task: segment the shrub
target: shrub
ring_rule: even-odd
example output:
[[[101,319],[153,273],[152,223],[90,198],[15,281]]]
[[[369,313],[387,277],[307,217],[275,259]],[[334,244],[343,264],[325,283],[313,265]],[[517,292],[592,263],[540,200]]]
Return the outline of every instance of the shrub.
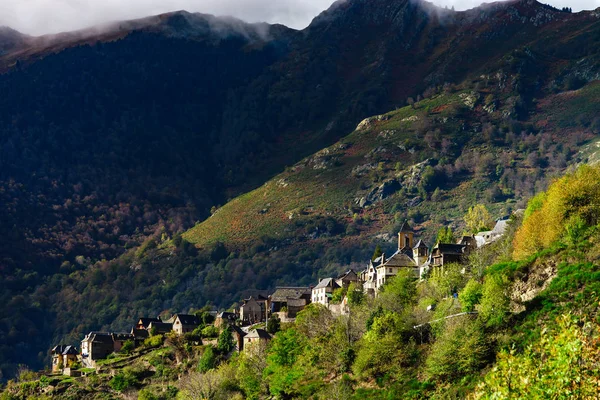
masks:
[[[164,342],[164,336],[160,335],[155,335],[145,339],[144,344],[145,347],[157,347],[161,346]]]
[[[508,279],[503,275],[498,274],[494,274],[486,276],[484,284],[482,288],[482,293],[479,317],[487,326],[496,327],[500,326],[504,323],[509,312],[509,298],[507,294],[508,284]]]
[[[121,352],[127,354],[128,354],[135,349],[135,344],[133,340],[126,340],[121,348]]]

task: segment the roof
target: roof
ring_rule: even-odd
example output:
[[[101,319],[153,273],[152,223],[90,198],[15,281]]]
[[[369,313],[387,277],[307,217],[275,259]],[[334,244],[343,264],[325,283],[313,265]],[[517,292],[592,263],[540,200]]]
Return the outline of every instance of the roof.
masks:
[[[272,295],[272,301],[279,302],[284,302],[290,299],[298,299],[305,295],[310,295],[312,291],[309,287],[278,287]]]
[[[68,345],[58,345],[54,347],[53,347],[51,351],[53,353],[60,354],[64,351],[67,346]]]
[[[271,336],[266,330],[262,329],[253,329],[244,337],[249,338],[254,338],[267,339],[271,339]]]
[[[327,288],[325,287],[339,288],[339,285],[332,279],[334,278],[325,278],[320,281],[318,285],[313,288],[313,290],[316,289]]]
[[[155,318],[151,317],[141,317],[140,319],[139,317],[138,324],[144,325],[142,326],[146,327],[152,322],[161,322],[160,318],[156,317]]]
[[[355,275],[356,277],[357,273],[352,269],[348,270],[348,271],[341,275],[337,278],[339,280],[348,277],[350,275]]]
[[[114,341],[121,341],[132,340],[134,339],[134,335],[130,333],[113,333],[112,336]]]
[[[464,253],[464,249],[467,245],[457,244],[444,244],[440,243],[434,248],[439,250],[441,254],[454,254],[461,255]]]
[[[173,325],[172,323],[162,322],[151,322],[151,323],[148,328],[150,329],[154,328],[160,332],[161,331],[168,331],[172,330]]]
[[[408,255],[407,256],[410,258],[414,258],[413,248],[409,247],[410,246],[406,246],[399,250],[402,254]]]
[[[247,335],[247,333],[245,332],[239,327],[235,325],[230,325],[231,329],[241,337],[243,337]]]
[[[505,230],[507,229],[508,223],[509,220],[505,219],[506,220],[498,220],[496,224],[492,231],[493,234],[501,235],[504,234]]]
[[[132,335],[133,333],[134,338],[138,339],[140,338],[144,339],[149,337],[150,335],[147,329],[140,329],[132,328],[131,333]]]
[[[382,255],[374,259],[371,264],[378,264],[382,263],[385,259],[385,254],[382,254]]]
[[[414,247],[415,248],[428,248],[427,244],[426,246],[425,243],[421,240],[420,239]]]
[[[62,355],[75,355],[79,354],[79,353],[75,347],[70,345],[67,345],[63,350]]]
[[[229,312],[222,312],[217,315],[217,318],[228,319],[237,319],[237,315],[235,313]]]
[[[83,341],[90,341],[93,343],[99,343],[112,344],[113,342],[113,338],[111,334],[106,332],[90,332],[84,339]]]
[[[195,325],[197,326],[201,324],[200,320],[197,316],[193,315],[181,314],[176,314],[168,321],[171,322],[172,320],[173,324],[178,318],[182,325]]]
[[[413,230],[406,220],[405,220],[403,224],[402,224],[400,228],[399,233],[408,232],[413,232]]]
[[[415,261],[407,255],[399,251],[398,251],[387,260],[381,267],[415,267],[416,265]]]

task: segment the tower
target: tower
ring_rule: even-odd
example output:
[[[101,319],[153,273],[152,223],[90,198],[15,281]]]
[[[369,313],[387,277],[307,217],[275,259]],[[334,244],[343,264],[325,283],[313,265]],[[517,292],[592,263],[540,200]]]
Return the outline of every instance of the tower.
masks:
[[[414,232],[406,220],[402,225],[400,229],[399,234],[398,249],[401,250],[405,248],[412,249],[413,247],[413,240]]]
[[[419,240],[416,246],[414,247],[413,252],[414,259],[417,265],[421,266],[427,262],[429,254],[428,253],[428,247],[424,244],[422,240]]]

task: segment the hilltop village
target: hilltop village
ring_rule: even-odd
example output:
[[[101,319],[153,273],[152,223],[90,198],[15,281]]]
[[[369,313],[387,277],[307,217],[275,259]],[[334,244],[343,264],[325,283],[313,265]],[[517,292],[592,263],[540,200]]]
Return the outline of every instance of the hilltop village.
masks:
[[[243,300],[241,306],[231,312],[204,311],[193,314],[175,314],[171,318],[163,320],[159,317],[140,317],[128,333],[89,332],[80,343],[80,352],[74,345],[58,345],[52,348],[52,373],[76,376],[98,367],[98,362],[108,358],[115,353],[131,350],[143,344],[148,344],[155,337],[163,337],[167,335],[192,337],[205,344],[217,344],[216,336],[228,329],[234,344],[232,350],[240,352],[251,352],[258,346],[265,346],[273,335],[267,331],[269,322],[284,323],[294,322],[298,313],[311,303],[321,304],[329,309],[333,315],[344,315],[349,313],[348,296],[355,291],[374,298],[386,283],[403,269],[409,269],[417,279],[425,279],[431,273],[449,264],[465,264],[469,255],[477,248],[496,241],[504,235],[509,217],[498,219],[493,230],[462,237],[455,243],[436,243],[431,249],[421,240],[416,240],[414,231],[407,221],[399,229],[397,250],[391,255],[382,254],[369,262],[363,271],[349,270],[340,276],[323,278],[313,287],[278,287],[269,296],[257,295]]]

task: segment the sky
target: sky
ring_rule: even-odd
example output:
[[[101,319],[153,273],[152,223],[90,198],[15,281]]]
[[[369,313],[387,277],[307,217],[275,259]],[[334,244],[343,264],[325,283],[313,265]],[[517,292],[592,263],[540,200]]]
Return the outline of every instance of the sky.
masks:
[[[27,34],[38,35],[70,31],[108,22],[138,18],[172,11],[183,10],[213,14],[234,16],[249,22],[259,22],[280,23],[296,29],[301,29],[307,26],[313,18],[332,4],[334,0],[0,0],[0,26],[7,26]],[[600,0],[541,0],[557,7],[571,6],[573,11],[594,9],[600,6]],[[456,10],[463,10],[478,6],[482,0],[432,0],[438,5],[450,7],[454,6]]]

